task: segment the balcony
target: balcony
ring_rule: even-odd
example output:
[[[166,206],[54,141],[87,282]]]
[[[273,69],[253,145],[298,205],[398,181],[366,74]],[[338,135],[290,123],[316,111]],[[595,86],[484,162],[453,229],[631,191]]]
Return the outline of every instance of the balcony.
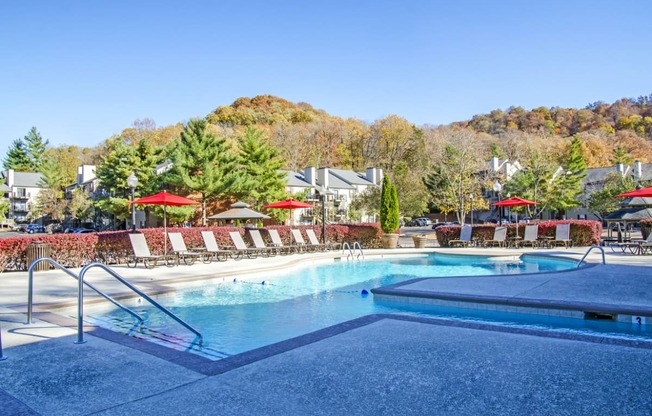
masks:
[[[11,194],[10,194],[12,199],[16,200],[17,199],[30,199],[31,195],[30,193],[22,192],[15,192]]]

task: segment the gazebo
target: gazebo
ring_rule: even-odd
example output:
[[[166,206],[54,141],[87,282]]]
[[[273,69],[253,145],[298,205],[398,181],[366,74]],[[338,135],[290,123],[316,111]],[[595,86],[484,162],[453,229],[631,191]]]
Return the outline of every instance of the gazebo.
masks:
[[[233,220],[250,220],[248,219],[256,220],[269,219],[270,217],[266,215],[253,210],[249,209],[249,205],[243,202],[239,201],[231,205],[231,209],[218,214],[207,217],[209,219],[227,222]]]
[[[604,217],[607,224],[608,232],[608,236],[612,238],[612,229],[614,225],[624,225],[624,238],[630,238],[631,230],[630,225],[637,223],[644,219],[652,218],[652,198],[646,197],[631,197],[633,198],[628,198],[619,203],[622,208]]]

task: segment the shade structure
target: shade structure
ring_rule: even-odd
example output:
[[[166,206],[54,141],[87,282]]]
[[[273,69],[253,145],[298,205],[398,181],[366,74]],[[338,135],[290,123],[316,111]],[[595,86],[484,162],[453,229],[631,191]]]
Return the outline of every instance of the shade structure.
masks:
[[[537,202],[528,200],[517,197],[512,197],[493,204],[491,205],[498,206],[507,207],[524,206],[535,205],[539,203]],[[516,213],[516,237],[518,237],[518,213]]]
[[[239,201],[231,205],[231,209],[211,216],[207,217],[207,219],[221,220],[228,220],[265,219],[269,219],[270,217],[266,215],[256,211],[249,209],[249,205],[243,202]]]
[[[163,205],[164,209],[164,254],[167,254],[167,230],[166,207],[169,206],[174,206],[197,205],[199,202],[163,191],[157,194],[136,199],[130,203],[132,204],[147,205]]]
[[[644,188],[638,189],[624,193],[623,193],[616,195],[616,196],[624,198],[632,197],[652,197],[652,187],[648,187]]]
[[[292,224],[293,216],[293,210],[296,209],[309,208],[313,208],[314,206],[310,204],[290,198],[285,200],[266,205],[262,208],[269,209],[290,209],[290,224]]]

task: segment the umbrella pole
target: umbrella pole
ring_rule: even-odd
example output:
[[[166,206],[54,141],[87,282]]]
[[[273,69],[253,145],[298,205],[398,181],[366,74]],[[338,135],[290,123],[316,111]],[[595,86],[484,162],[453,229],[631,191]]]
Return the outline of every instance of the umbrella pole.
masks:
[[[167,255],[167,236],[166,217],[166,204],[164,204],[164,255]]]
[[[519,225],[518,218],[518,212],[515,213],[516,223],[516,238],[518,238],[518,229]]]

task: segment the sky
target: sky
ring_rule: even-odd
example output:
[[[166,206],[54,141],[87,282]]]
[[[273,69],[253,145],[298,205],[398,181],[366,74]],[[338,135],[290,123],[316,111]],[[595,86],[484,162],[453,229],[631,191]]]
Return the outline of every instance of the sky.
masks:
[[[446,124],[511,106],[580,108],[597,101],[606,102],[652,94],[652,33],[649,29],[652,1],[552,0],[542,2],[526,1],[414,0],[240,1],[2,0],[0,6],[0,156],[3,160],[12,141],[24,137],[33,126],[52,146],[71,145],[91,147],[133,125],[135,120],[149,118],[161,127],[203,116],[242,97],[270,94],[295,102],[306,102],[335,116],[356,118],[370,122],[395,113],[415,124]]]

